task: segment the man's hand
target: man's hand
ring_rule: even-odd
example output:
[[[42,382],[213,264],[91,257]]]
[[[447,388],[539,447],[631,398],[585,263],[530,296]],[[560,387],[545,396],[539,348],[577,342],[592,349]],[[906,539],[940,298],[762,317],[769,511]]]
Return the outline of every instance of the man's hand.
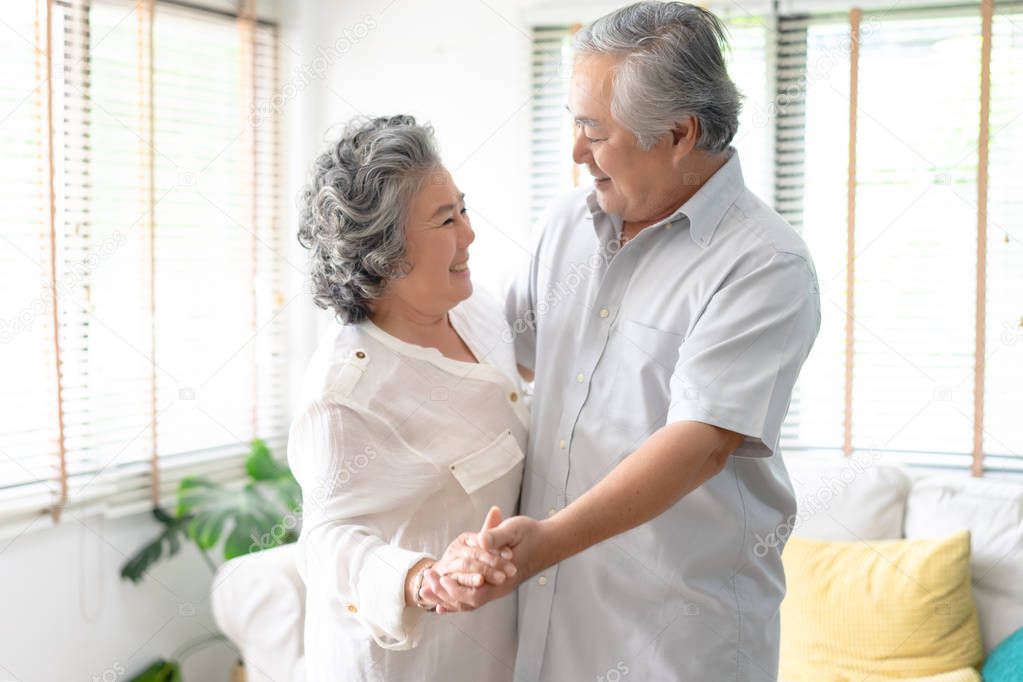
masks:
[[[482,549],[477,541],[477,533],[467,532],[461,534],[448,548],[441,560],[426,572],[420,594],[424,602],[437,605],[438,613],[471,610],[483,604],[478,593],[487,588],[504,585],[519,571],[511,560],[515,554],[508,548],[500,548],[490,551]],[[491,507],[481,530],[498,527],[502,518],[499,508]]]
[[[510,549],[514,553],[519,583],[553,564],[548,558],[551,549],[547,544],[553,540],[544,523],[525,516],[515,516],[504,521],[497,527],[485,528],[478,533],[474,543],[487,552],[491,552],[500,549]]]
[[[516,516],[503,521],[499,525],[494,521],[500,521],[500,516],[491,512],[483,528],[475,537],[467,539],[467,544],[486,553],[511,550],[514,554],[517,571],[501,584],[488,584],[475,588],[466,588],[429,570],[426,574],[424,584],[429,584],[431,593],[450,603],[442,608],[438,608],[439,612],[474,610],[493,600],[503,597],[512,592],[524,580],[555,563],[550,545],[554,540],[549,525],[524,516]],[[423,592],[427,593],[425,586]]]

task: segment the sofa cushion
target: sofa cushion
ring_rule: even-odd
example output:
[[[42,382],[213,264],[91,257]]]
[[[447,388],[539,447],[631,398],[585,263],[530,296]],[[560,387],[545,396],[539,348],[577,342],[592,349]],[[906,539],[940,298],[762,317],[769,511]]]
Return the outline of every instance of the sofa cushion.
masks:
[[[846,541],[901,538],[903,534],[903,519],[906,499],[912,483],[903,468],[878,464],[876,455],[865,451],[849,457],[796,454],[784,456],[797,501],[797,513],[792,536],[827,540]]]
[[[972,567],[975,599],[980,613],[980,622],[986,650],[990,652],[1003,640],[1023,625],[1023,483],[992,478],[974,478],[962,475],[923,478],[914,483],[908,499],[905,526],[906,538],[928,538],[941,537],[960,530],[969,530],[972,536]]]
[[[988,657],[982,669],[984,682],[1017,682],[1023,678],[1023,629],[1020,629],[1001,643]]]
[[[792,682],[821,682],[868,679],[879,681],[945,675],[957,680],[956,671],[978,666],[983,656],[976,610],[971,594],[969,559],[970,537],[965,531],[941,540],[880,540],[868,542],[834,542],[792,537],[782,554],[789,589],[781,607],[781,651],[780,678]]]

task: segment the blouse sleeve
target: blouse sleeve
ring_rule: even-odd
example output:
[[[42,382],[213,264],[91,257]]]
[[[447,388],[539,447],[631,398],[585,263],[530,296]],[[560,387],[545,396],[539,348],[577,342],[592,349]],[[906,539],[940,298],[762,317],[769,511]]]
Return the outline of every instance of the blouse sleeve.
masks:
[[[358,620],[381,647],[396,650],[414,648],[419,642],[421,609],[404,603],[404,586],[407,572],[420,560],[431,555],[399,547],[392,539],[398,521],[410,516],[428,491],[423,486],[433,479],[434,465],[401,446],[396,438],[381,438],[381,429],[340,404],[321,400],[311,403],[292,424],[288,446],[288,458],[303,491],[303,527],[297,544],[299,568],[307,585],[307,599],[336,601],[347,615]],[[342,447],[346,444],[365,444],[359,447]]]

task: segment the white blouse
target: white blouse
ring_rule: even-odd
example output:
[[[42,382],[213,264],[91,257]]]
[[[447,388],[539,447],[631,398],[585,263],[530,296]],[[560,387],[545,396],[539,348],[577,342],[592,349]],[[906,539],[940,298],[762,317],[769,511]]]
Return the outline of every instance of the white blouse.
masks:
[[[529,414],[521,392],[509,331],[498,306],[478,292],[450,312],[450,321],[480,363],[451,360],[436,350],[403,342],[369,322],[330,328],[310,363],[304,383],[303,408],[291,426],[287,459],[303,490],[303,524],[298,544],[298,569],[306,584],[305,656],[308,682],[512,680],[515,654],[516,603],[514,594],[474,612],[436,616],[403,601],[406,572],[423,557],[439,558],[460,532],[479,529],[490,505],[498,505],[506,516],[517,511]]]

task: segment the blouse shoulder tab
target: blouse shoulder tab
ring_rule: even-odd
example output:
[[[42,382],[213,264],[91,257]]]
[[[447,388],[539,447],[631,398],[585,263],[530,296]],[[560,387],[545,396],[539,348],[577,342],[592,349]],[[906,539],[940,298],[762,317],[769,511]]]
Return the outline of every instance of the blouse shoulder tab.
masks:
[[[358,347],[350,350],[347,355],[334,369],[333,375],[324,396],[329,400],[336,400],[345,401],[352,393],[367,371],[371,360],[369,349]]]

